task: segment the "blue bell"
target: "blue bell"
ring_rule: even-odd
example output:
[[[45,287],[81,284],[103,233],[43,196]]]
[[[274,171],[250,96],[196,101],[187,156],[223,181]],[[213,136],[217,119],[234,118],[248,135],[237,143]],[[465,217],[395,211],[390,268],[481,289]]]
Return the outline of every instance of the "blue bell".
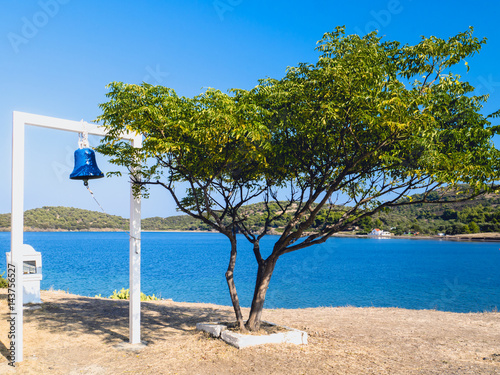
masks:
[[[97,165],[95,157],[95,153],[92,149],[88,148],[81,148],[76,150],[74,154],[75,162],[75,166],[73,171],[70,175],[70,179],[79,180],[84,180],[84,185],[88,185],[87,181],[90,179],[96,179],[104,177],[104,174],[99,169]]]

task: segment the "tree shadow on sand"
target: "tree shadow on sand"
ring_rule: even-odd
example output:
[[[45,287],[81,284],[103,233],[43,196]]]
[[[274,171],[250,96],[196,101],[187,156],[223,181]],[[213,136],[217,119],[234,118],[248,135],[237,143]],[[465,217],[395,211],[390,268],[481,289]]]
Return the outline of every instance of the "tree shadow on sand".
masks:
[[[24,314],[25,323],[34,323],[42,330],[53,332],[67,331],[68,336],[77,336],[83,334],[97,335],[106,343],[128,342],[129,328],[129,302],[125,300],[118,300],[84,297],[69,295],[59,295],[57,299],[42,303],[38,309],[25,309]],[[231,320],[233,315],[230,309],[220,309],[216,307],[204,307],[193,305],[183,306],[169,301],[141,302],[141,339],[149,343],[166,340],[177,335],[192,335],[196,333],[195,329],[196,323],[210,321]],[[0,342],[0,351],[3,356],[8,355],[7,348]],[[7,297],[0,294],[0,298],[3,300]]]

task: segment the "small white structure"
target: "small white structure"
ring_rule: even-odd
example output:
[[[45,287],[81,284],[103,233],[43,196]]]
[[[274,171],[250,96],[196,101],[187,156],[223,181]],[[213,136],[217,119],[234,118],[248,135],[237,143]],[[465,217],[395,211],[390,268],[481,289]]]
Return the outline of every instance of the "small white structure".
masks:
[[[40,292],[40,282],[42,279],[42,266],[41,253],[34,250],[32,246],[25,244],[22,245],[23,279],[23,304],[34,303],[41,303]],[[7,259],[7,264],[11,263],[11,252],[6,253]]]
[[[386,231],[381,230],[377,228],[374,228],[369,234],[368,232],[368,236],[384,237],[388,237],[393,235],[393,233]]]

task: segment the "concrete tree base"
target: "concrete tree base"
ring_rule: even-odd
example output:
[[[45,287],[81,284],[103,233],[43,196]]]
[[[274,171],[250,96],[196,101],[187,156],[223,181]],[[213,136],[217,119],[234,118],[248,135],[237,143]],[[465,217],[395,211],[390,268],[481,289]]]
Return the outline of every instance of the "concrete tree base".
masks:
[[[275,333],[267,335],[262,335],[242,334],[231,331],[225,325],[217,323],[198,323],[196,326],[197,329],[208,333],[214,337],[219,338],[229,344],[234,346],[239,349],[264,344],[273,344],[288,343],[300,345],[307,344],[307,340],[308,336],[306,332],[287,327],[281,326],[279,327],[286,329],[287,331]],[[274,323],[264,322],[270,325],[275,325]]]

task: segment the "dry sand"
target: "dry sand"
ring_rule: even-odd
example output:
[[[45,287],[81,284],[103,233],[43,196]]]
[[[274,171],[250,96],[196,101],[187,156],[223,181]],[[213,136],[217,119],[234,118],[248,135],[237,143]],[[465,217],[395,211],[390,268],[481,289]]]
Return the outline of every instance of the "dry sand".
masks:
[[[147,346],[136,352],[127,350],[128,328],[128,302],[71,295],[64,292],[42,291],[43,304],[39,310],[25,310],[24,349],[25,360],[14,369],[7,365],[7,312],[6,289],[0,291],[0,374],[15,374],[288,374],[500,374],[500,313],[459,314],[429,310],[409,310],[393,308],[358,308],[350,307],[264,310],[263,319],[307,331],[309,338],[309,345],[267,345],[239,350],[196,330],[194,325],[198,322],[233,319],[231,307],[206,304],[180,303],[169,301],[143,302],[142,307],[142,333]]]

